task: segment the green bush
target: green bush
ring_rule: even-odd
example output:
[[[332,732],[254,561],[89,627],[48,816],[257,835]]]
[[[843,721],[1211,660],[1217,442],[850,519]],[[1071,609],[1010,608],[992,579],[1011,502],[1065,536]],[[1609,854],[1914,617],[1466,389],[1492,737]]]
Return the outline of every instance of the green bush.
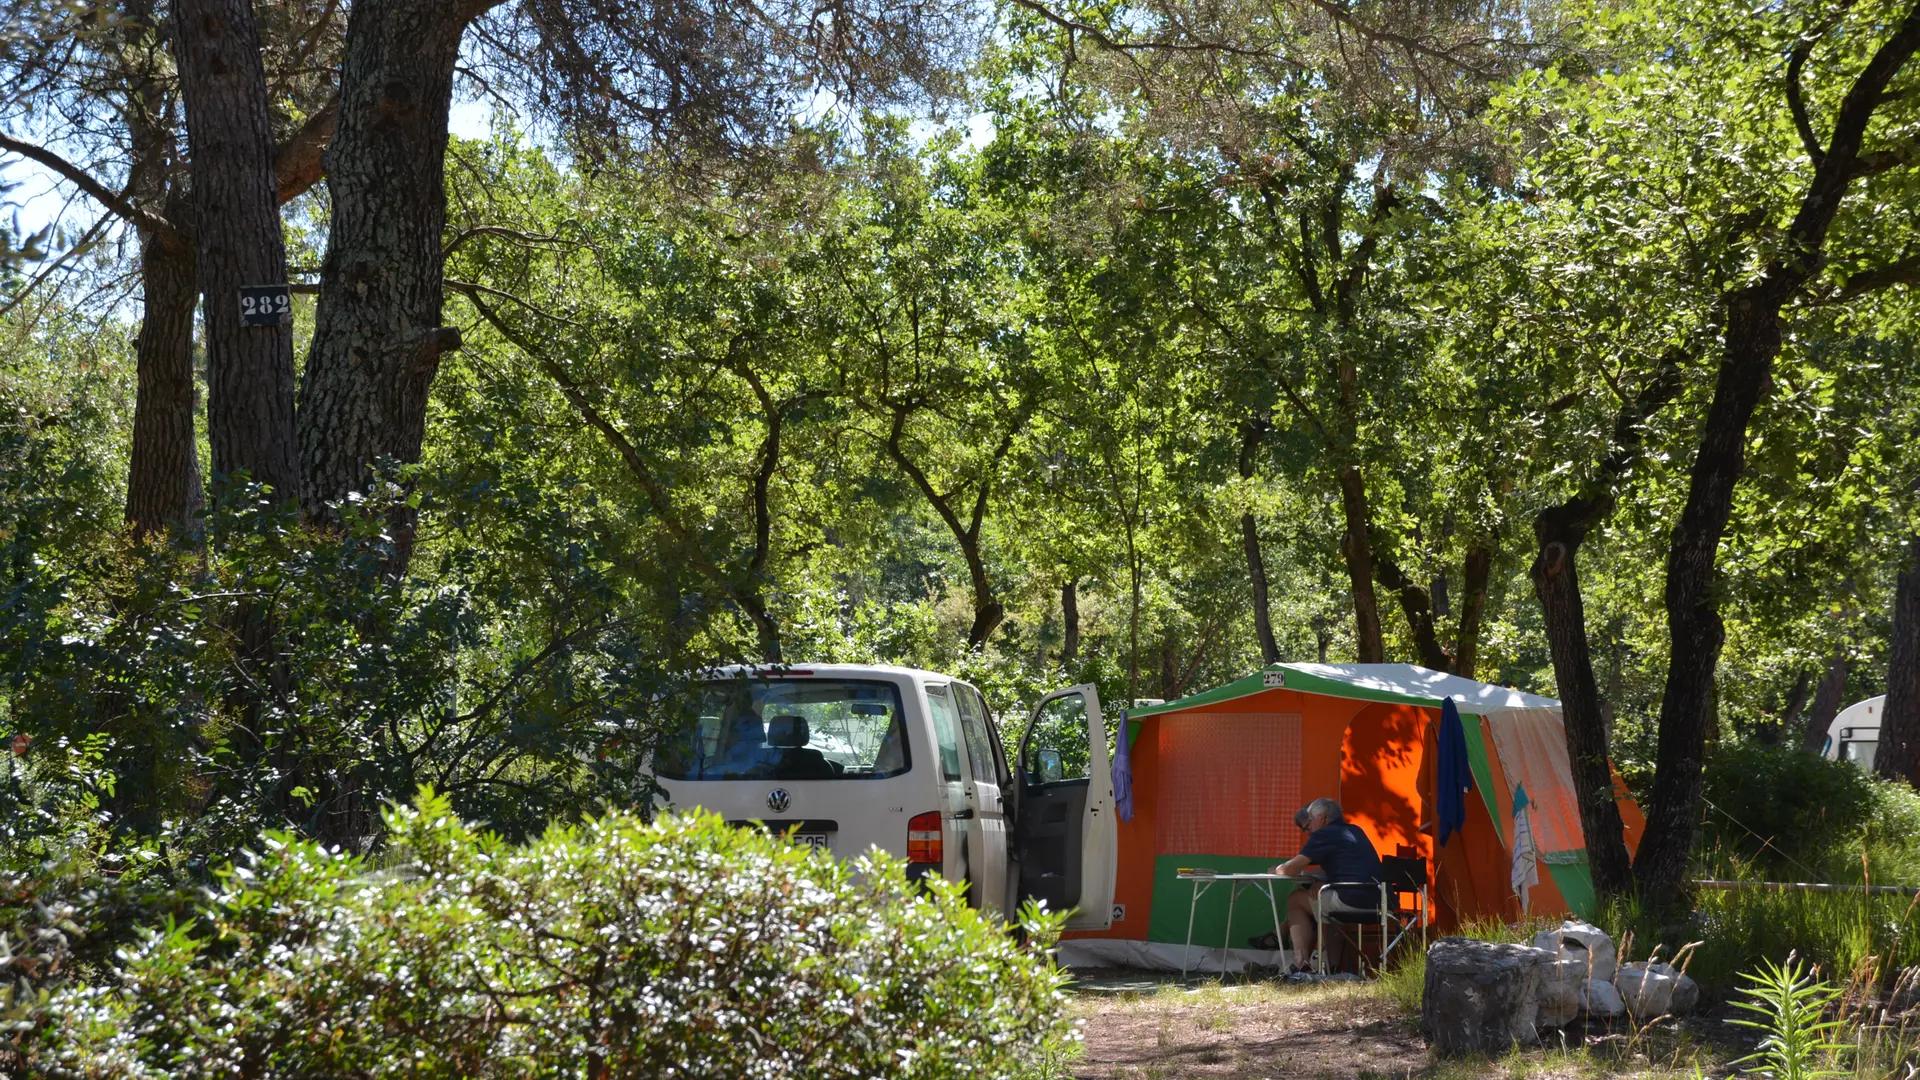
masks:
[[[943,884],[920,896],[895,861],[878,856],[843,865],[705,815],[647,824],[625,813],[594,818],[517,847],[462,823],[442,798],[424,794],[413,809],[388,814],[392,851],[382,867],[284,836],[270,837],[264,853],[227,872],[194,921],[172,923],[127,951],[112,983],[62,990],[48,1002],[36,1065],[50,1074],[125,1077],[863,1077],[1028,1076],[1042,1074],[1071,1042],[1058,972],[1035,945],[1022,945]],[[1029,912],[1037,940],[1050,940],[1059,920]]]
[[[1792,871],[1795,880],[1803,879],[1809,869],[1825,872],[1836,849],[1848,850],[1857,869],[1861,834],[1872,817],[1876,804],[1875,780],[1851,763],[1827,760],[1797,749],[1744,744],[1723,747],[1708,761],[1703,782],[1703,794],[1710,805],[1702,808],[1706,848],[1742,858],[1769,875]]]

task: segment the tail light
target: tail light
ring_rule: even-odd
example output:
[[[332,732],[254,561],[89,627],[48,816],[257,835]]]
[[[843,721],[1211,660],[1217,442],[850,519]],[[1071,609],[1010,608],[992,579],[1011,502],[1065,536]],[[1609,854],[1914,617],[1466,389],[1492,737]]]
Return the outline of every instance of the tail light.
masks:
[[[907,860],[912,863],[939,863],[943,861],[943,847],[941,814],[937,811],[915,815],[908,822]]]

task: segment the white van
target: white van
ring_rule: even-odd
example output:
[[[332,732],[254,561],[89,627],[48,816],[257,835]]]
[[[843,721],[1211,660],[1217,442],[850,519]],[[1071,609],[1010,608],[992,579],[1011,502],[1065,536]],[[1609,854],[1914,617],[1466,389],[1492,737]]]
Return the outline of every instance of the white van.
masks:
[[[1071,930],[1109,927],[1118,849],[1105,725],[1096,688],[1080,685],[1049,694],[1036,706],[1020,734],[1017,770],[1009,768],[992,713],[975,687],[943,674],[889,666],[817,665],[791,668],[725,667],[695,686],[694,723],[685,738],[660,752],[653,767],[670,809],[704,808],[740,825],[761,822],[844,859],[875,848],[906,859],[915,878],[935,874],[968,884],[970,904],[1005,915],[1029,897],[1044,900],[1051,911],[1072,910]]]
[[[1885,694],[1858,702],[1840,711],[1831,723],[1822,754],[1830,760],[1850,760],[1869,772],[1873,769],[1879,739],[1880,715],[1884,708]]]

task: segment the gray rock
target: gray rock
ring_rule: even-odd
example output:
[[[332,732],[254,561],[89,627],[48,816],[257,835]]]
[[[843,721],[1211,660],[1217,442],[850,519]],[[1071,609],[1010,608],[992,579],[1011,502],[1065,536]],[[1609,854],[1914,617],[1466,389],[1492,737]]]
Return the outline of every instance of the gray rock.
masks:
[[[1563,958],[1579,957],[1589,969],[1586,977],[1611,982],[1617,968],[1617,951],[1611,938],[1602,929],[1578,919],[1568,919],[1558,928],[1542,931],[1534,937],[1533,946],[1554,952]]]
[[[1423,1030],[1437,1056],[1459,1056],[1477,1053],[1501,1054],[1516,1045],[1531,1045],[1538,1041],[1542,968],[1556,960],[1555,954],[1526,946],[1498,944],[1450,936],[1435,943],[1428,952],[1422,1007]]]
[[[1663,1015],[1691,1012],[1699,1002],[1699,987],[1693,980],[1668,964],[1655,962],[1620,965],[1614,981],[1626,1009],[1636,1020],[1644,1021]]]
[[[1545,1028],[1564,1027],[1577,1019],[1583,1010],[1581,999],[1589,968],[1585,955],[1571,956],[1563,954],[1557,959],[1542,965],[1538,1026]]]
[[[1580,994],[1582,1011],[1591,1017],[1608,1018],[1617,1016],[1625,1012],[1625,1005],[1619,992],[1613,983],[1590,978],[1584,984]]]

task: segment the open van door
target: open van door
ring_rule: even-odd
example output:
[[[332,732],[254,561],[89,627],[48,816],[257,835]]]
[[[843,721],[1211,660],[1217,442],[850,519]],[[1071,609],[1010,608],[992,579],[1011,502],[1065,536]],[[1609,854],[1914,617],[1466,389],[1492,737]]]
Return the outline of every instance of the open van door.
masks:
[[[1021,897],[1043,900],[1050,911],[1072,910],[1067,929],[1107,929],[1110,925],[1117,864],[1117,828],[1105,726],[1096,687],[1082,684],[1046,695],[1035,708],[1020,742],[1017,768],[1019,796],[1015,826]]]

